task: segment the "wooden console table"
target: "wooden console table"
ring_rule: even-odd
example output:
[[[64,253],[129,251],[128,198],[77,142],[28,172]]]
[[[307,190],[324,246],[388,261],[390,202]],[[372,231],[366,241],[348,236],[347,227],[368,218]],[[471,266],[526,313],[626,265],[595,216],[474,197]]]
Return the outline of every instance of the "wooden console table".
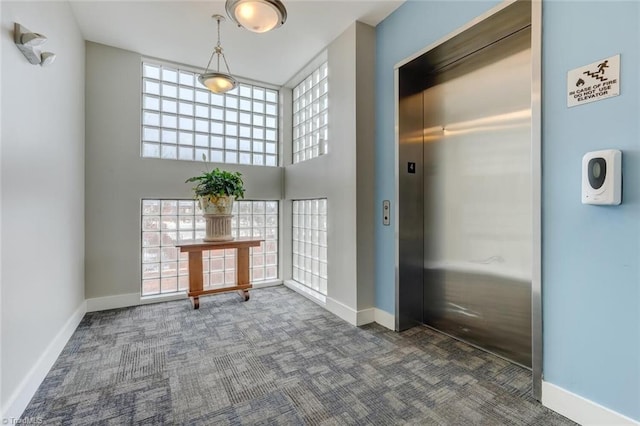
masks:
[[[180,252],[188,252],[189,260],[188,266],[189,274],[189,287],[187,296],[192,298],[194,310],[199,308],[199,296],[237,290],[245,301],[249,300],[249,289],[252,288],[250,281],[249,257],[250,247],[257,247],[265,240],[257,239],[236,239],[236,240],[221,242],[209,242],[197,241],[181,243],[176,245],[180,250]],[[209,250],[216,250],[219,249],[236,249],[236,269],[237,285],[235,286],[204,290],[203,285],[203,271],[202,252]]]

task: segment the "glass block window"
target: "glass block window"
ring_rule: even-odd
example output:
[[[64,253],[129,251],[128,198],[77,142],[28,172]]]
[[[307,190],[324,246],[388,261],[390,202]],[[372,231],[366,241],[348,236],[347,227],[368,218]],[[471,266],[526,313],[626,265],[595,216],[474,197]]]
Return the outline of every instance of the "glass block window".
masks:
[[[142,244],[141,251],[142,273],[142,295],[147,296],[185,291],[188,287],[188,253],[180,253],[174,245],[178,242],[204,238],[205,232],[205,222],[197,202],[193,200],[170,200],[146,199],[142,202]],[[250,271],[250,280],[255,283],[278,279],[278,201],[253,201],[241,200],[234,203],[232,227],[234,237],[250,237],[261,238],[265,240],[260,247],[251,248]],[[203,252],[204,288],[224,287],[236,284],[236,249],[216,250]]]
[[[292,251],[293,279],[298,282],[326,296],[327,292],[327,199],[314,199],[293,201],[293,226]]]
[[[293,89],[293,164],[304,161],[327,153],[328,129],[328,67],[326,61],[298,85]]]
[[[224,94],[213,94],[197,81],[198,74],[172,66],[142,63],[142,114],[141,157],[201,161],[203,157],[212,162],[268,166],[277,166],[278,138],[278,91],[241,82],[235,89]]]

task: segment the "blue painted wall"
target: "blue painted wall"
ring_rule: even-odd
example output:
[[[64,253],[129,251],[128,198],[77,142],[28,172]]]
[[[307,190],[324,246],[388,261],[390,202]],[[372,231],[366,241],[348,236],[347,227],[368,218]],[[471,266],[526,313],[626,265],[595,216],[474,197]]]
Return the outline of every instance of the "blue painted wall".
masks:
[[[543,3],[543,264],[544,374],[545,380],[640,421],[640,119],[640,32],[640,2],[554,2]],[[623,153],[623,203],[619,206],[582,206],[580,199],[581,157],[589,150],[619,148]],[[621,96],[567,109],[566,104],[566,71],[621,53]]]
[[[543,6],[543,265],[544,371],[545,380],[634,419],[640,420],[640,61],[640,2],[568,2],[544,1]],[[453,31],[494,6],[499,2],[417,1],[409,0],[377,27],[376,104],[376,203],[395,198],[394,165],[394,65]],[[580,203],[581,156],[588,151],[615,147],[623,151],[623,204],[615,207],[585,206]],[[566,71],[619,53],[621,57],[621,96],[568,109],[566,105]],[[395,311],[394,266],[395,228],[381,226],[381,217],[376,217],[376,307],[391,313]]]

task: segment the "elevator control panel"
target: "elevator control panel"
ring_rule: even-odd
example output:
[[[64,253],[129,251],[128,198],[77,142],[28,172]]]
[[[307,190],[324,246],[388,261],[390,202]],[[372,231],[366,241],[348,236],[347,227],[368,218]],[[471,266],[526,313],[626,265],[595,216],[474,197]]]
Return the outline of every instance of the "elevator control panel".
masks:
[[[621,203],[622,188],[621,160],[622,154],[620,150],[603,150],[586,153],[583,157],[582,164],[582,204],[617,205]]]
[[[383,225],[388,226],[390,225],[390,201],[388,200],[384,200],[383,203]]]

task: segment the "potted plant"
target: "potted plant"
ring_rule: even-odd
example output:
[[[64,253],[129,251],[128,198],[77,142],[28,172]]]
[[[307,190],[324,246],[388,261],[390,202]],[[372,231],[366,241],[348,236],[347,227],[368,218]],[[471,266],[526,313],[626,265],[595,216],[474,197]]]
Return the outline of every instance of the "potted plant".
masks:
[[[187,179],[186,183],[198,182],[193,189],[195,197],[199,200],[200,206],[204,214],[231,214],[234,199],[242,199],[244,196],[244,185],[240,172],[228,172],[218,168]]]
[[[244,185],[240,172],[230,172],[216,168],[215,169],[187,179],[184,183],[198,183],[193,188],[194,196],[198,201],[206,221],[206,233],[204,241],[226,241],[233,240],[231,233],[231,214],[234,200],[244,198]]]

